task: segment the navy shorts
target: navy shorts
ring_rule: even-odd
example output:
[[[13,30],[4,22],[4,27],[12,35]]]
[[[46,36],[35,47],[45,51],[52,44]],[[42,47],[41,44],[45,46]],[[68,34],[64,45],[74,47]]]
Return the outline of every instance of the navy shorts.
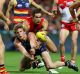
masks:
[[[41,55],[43,53],[41,52],[47,51],[46,44],[44,43],[42,43],[39,49],[36,49],[35,53],[35,57],[37,55]]]

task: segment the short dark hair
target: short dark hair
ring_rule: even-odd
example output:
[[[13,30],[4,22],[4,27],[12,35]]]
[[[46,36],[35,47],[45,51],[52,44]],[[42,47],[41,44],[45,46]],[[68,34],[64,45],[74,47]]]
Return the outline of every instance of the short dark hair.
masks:
[[[32,14],[34,17],[36,13],[42,13],[41,9],[35,9],[36,10],[33,10]]]

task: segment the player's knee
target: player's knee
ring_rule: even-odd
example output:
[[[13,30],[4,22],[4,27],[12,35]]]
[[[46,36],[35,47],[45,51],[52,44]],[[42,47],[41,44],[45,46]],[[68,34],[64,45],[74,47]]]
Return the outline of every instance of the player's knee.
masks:
[[[76,45],[77,43],[77,39],[72,39],[73,44]]]
[[[63,46],[65,42],[64,41],[60,41],[60,46]]]
[[[54,53],[57,53],[57,48],[54,48]]]

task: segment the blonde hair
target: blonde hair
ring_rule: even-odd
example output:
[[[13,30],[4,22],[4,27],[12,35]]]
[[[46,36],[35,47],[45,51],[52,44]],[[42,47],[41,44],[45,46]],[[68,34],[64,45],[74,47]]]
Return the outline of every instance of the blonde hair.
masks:
[[[17,24],[16,24],[13,29],[14,33],[16,33],[19,28],[22,28],[25,32],[26,30],[23,24],[21,23]]]

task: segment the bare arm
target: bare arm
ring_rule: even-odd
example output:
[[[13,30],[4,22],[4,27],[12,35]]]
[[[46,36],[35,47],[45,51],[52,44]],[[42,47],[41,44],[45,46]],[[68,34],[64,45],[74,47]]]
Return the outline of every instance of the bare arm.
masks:
[[[40,9],[45,13],[51,16],[55,16],[53,14],[47,11],[41,6],[36,3],[32,0],[30,0],[30,4],[31,4],[37,8]]]
[[[47,31],[48,27],[48,22],[45,18],[44,21],[42,24],[43,28],[42,26],[42,31]]]
[[[77,18],[76,17],[76,13],[75,15],[74,9],[76,9],[80,7],[80,2],[75,2],[70,6],[69,10],[70,8],[70,12],[73,19]]]
[[[12,0],[10,0],[8,6],[8,8],[6,13],[6,17],[9,19],[10,19],[10,12],[13,6],[13,4]]]
[[[21,42],[20,42],[16,39],[15,38],[14,44],[15,46],[24,56],[29,57],[30,57],[30,55],[22,45]]]
[[[29,32],[28,35],[29,40],[30,42],[31,48],[36,48],[36,44],[37,46],[36,41],[37,39],[34,33],[33,32]]]

